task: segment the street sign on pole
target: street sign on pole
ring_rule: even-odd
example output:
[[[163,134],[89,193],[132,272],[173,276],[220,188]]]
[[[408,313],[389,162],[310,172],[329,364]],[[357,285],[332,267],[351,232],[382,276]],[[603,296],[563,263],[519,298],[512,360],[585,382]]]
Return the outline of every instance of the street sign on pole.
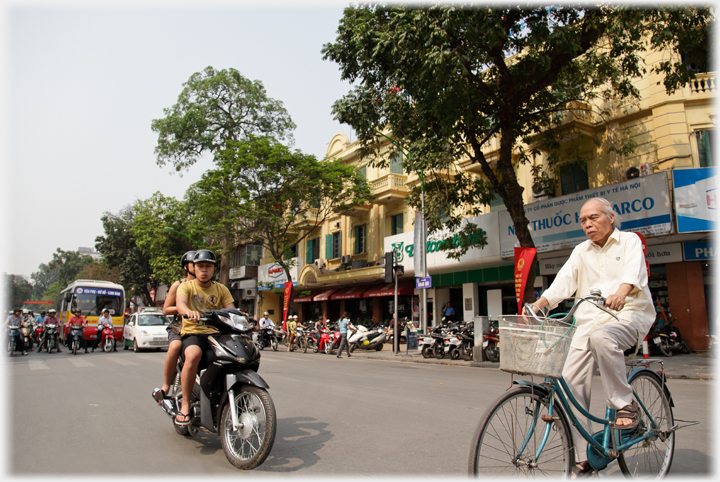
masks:
[[[432,278],[428,276],[429,277],[416,277],[415,279],[416,285],[416,289],[425,289],[432,288]]]

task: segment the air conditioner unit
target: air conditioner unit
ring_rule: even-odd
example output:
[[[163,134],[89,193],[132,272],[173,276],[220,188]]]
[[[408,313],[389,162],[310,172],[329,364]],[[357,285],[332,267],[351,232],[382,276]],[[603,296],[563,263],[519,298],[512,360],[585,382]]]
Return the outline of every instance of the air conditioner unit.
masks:
[[[649,163],[645,163],[638,166],[638,167],[640,171],[640,176],[645,176],[652,175],[654,171],[653,165]]]
[[[353,261],[352,256],[353,255],[343,255],[341,258],[341,265],[351,265]]]
[[[645,163],[636,166],[632,166],[626,169],[625,174],[626,181],[634,178],[646,176],[654,174],[654,169],[651,163]]]
[[[315,266],[319,269],[323,269],[326,265],[325,260],[323,259],[315,259],[314,262]]]
[[[352,269],[356,269],[368,267],[368,263],[366,259],[360,259],[362,260],[357,260],[352,262]]]
[[[254,288],[243,289],[243,294],[242,299],[252,299],[256,298],[257,294],[257,290]]]

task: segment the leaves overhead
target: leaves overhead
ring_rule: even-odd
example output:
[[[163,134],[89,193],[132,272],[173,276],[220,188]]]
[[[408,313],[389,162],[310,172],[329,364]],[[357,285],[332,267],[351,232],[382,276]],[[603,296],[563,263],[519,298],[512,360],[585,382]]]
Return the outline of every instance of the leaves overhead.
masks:
[[[189,168],[205,154],[214,155],[226,147],[226,142],[243,140],[252,135],[267,135],[292,143],[292,131],[295,125],[281,102],[268,97],[262,82],[247,79],[233,68],[218,71],[208,66],[204,71],[193,74],[184,86],[176,104],[164,110],[165,118],[153,120],[151,126],[153,131],[158,133],[158,142],[155,150],[158,165],[169,163],[178,171]]]

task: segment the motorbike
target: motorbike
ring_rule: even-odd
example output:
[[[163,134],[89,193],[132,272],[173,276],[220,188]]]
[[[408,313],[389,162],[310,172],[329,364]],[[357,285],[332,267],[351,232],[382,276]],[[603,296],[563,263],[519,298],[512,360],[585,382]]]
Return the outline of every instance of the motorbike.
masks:
[[[442,332],[447,327],[443,324],[445,323],[445,318],[442,319],[442,324],[428,329],[428,334],[419,337],[418,342],[418,347],[421,353],[424,358],[431,358],[435,356],[435,347],[442,344],[444,340]]]
[[[273,327],[262,327],[258,332],[257,340],[256,341],[256,345],[259,350],[263,350],[265,346],[269,346],[274,350],[272,351],[277,351],[278,347],[278,337],[276,331]]]
[[[8,342],[7,349],[10,356],[13,356],[15,351],[16,351],[18,338],[21,336],[20,325],[9,325],[7,328],[7,334],[6,332],[7,340],[7,344]]]
[[[72,339],[71,344],[69,348],[72,352],[75,356],[79,350],[84,347],[87,352],[87,343],[84,334],[82,325],[71,325],[70,330],[70,334],[72,335]]]
[[[446,357],[453,359],[459,359],[459,347],[462,343],[461,338],[457,333],[459,332],[459,324],[450,324],[446,329],[441,331],[440,335],[442,336],[442,342],[434,345],[434,355],[436,359],[442,359]]]
[[[238,469],[249,470],[263,463],[271,451],[275,438],[277,422],[274,404],[268,392],[268,385],[258,373],[260,361],[260,353],[252,342],[251,332],[256,322],[234,308],[209,311],[200,319],[206,324],[217,328],[220,332],[209,337],[211,349],[206,351],[199,367],[192,393],[189,425],[173,424],[178,433],[185,436],[194,436],[201,429],[218,434],[226,457],[230,463]],[[152,396],[169,417],[174,418],[181,412],[182,394],[180,390],[180,376],[185,358],[182,354],[178,360],[177,373],[169,395],[156,388]]]
[[[33,339],[32,334],[33,336],[35,322],[32,320],[27,320],[21,328],[21,332],[23,337],[25,346],[27,350],[33,350]]]
[[[45,323],[45,340],[44,344],[48,353],[51,353],[53,349],[59,349],[59,339],[58,324],[54,323]],[[39,347],[40,349],[43,347]]]
[[[292,353],[295,349],[301,350],[306,354],[308,347],[308,339],[305,333],[305,330],[301,327],[296,327],[295,332],[296,336],[291,343],[289,349]]]
[[[689,349],[681,337],[678,329],[671,324],[676,320],[672,319],[671,321],[667,322],[660,327],[658,321],[652,326],[648,336],[648,341],[651,349],[655,349],[663,355],[668,357],[672,356],[673,351],[681,351],[684,353],[690,353]]]
[[[474,322],[470,321],[465,323],[465,325],[458,334],[461,338],[461,344],[459,347],[459,356],[464,359],[462,360],[469,361],[473,360],[474,354]]]
[[[44,328],[43,324],[37,324],[33,332],[33,340],[35,344],[39,347],[43,332],[44,332]]]
[[[499,331],[497,326],[491,326],[488,333],[483,333],[483,343],[482,345],[485,356],[489,361],[494,362],[499,362],[500,357],[499,344]]]
[[[350,352],[353,352],[355,349],[362,348],[360,349],[382,351],[386,337],[386,332],[382,326],[376,326],[369,329],[362,325],[358,325],[356,331],[353,335],[348,337],[348,341]]]
[[[103,328],[101,333],[97,333],[96,336],[101,336],[100,346],[105,353],[115,350],[115,345],[116,341],[113,326],[104,322]]]
[[[333,346],[333,342],[331,339],[332,335],[329,329],[323,329],[320,334],[320,342],[313,345],[313,353],[318,353],[320,350],[327,354],[331,353]]]

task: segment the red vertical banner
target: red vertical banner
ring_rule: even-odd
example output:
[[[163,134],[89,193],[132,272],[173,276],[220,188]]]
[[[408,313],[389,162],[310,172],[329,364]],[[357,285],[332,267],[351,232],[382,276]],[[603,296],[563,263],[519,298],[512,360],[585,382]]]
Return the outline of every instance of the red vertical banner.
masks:
[[[286,324],[291,293],[292,283],[293,282],[289,281],[284,284],[284,290],[283,313],[283,330],[286,331]]]
[[[643,255],[645,259],[645,262],[648,275],[650,274],[649,263],[647,259],[647,243],[645,237],[639,232],[635,232],[636,235],[640,238],[642,245],[643,251]]]
[[[515,247],[514,250],[515,255],[514,258],[515,262],[514,275],[516,299],[518,304],[518,314],[522,313],[522,302],[527,280],[536,252],[536,248],[529,248]]]

